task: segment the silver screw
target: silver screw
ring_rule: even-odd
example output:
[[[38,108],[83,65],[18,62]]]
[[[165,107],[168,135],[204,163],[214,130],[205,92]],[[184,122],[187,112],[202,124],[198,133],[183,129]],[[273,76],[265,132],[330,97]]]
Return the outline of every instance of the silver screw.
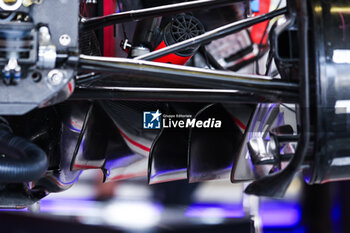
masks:
[[[69,35],[65,34],[63,35],[61,35],[59,39],[60,44],[63,46],[68,46],[71,42],[71,37]]]
[[[57,70],[53,70],[49,72],[48,76],[48,80],[50,84],[55,86],[61,84],[62,80],[63,82],[64,76],[64,75],[61,71]]]

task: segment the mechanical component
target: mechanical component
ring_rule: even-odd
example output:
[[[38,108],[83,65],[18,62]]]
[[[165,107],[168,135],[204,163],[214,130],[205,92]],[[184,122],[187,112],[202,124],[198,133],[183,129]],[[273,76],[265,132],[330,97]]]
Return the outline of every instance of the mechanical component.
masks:
[[[315,80],[312,80],[318,91],[310,91],[311,95],[311,101],[314,101],[313,106],[317,106],[317,109],[311,108],[315,116],[312,120],[312,125],[315,129],[313,153],[313,159],[310,161],[311,167],[304,172],[307,182],[311,184],[350,179],[350,166],[349,162],[350,142],[349,108],[350,90],[350,85],[348,77],[349,69],[349,62],[348,55],[350,48],[350,43],[346,28],[350,19],[349,15],[345,12],[349,5],[349,1],[344,0],[334,2],[312,1],[312,24],[314,28],[310,45],[311,49],[316,52],[312,60],[311,72],[315,72]]]
[[[48,73],[48,81],[51,85],[56,86],[60,84],[63,80],[64,79],[64,75],[61,71],[57,70],[53,70]]]
[[[79,141],[73,155],[73,158],[71,166],[71,170],[94,169],[102,168],[104,166],[106,159],[105,160],[108,142],[111,134],[117,131],[117,130],[113,123],[106,114],[97,103],[90,106],[89,114],[85,118],[81,133],[81,141]]]
[[[300,124],[301,128],[296,151],[294,155],[286,167],[282,170],[273,174],[271,174],[255,181],[246,188],[245,193],[263,196],[283,196],[287,190],[295,175],[299,170],[303,164],[307,154],[310,143],[311,130],[310,123],[310,95],[312,87],[310,85],[309,52],[310,54],[309,43],[309,19],[307,2],[299,0],[294,2],[290,2],[290,8],[294,6],[298,21],[299,31],[298,37],[300,42],[299,51],[299,69],[298,73],[300,89],[301,89],[299,107],[300,105]]]
[[[101,101],[100,104],[112,120],[117,130],[113,130],[112,136],[109,140],[106,152],[106,162],[104,166],[105,176],[105,182],[108,182],[147,175],[149,155],[152,144],[157,135],[157,132],[150,132],[142,128],[142,124],[133,124],[133,122],[142,122],[142,114],[138,114],[147,108],[152,109],[154,108],[159,109],[160,104],[155,103],[151,103],[144,105],[136,102],[132,103],[128,103],[108,101]],[[120,114],[121,111],[125,114]]]
[[[0,7],[2,10],[9,11],[14,11],[18,10],[21,6],[23,2],[23,0],[0,0]]]
[[[35,63],[37,56],[36,45],[37,41],[37,36],[34,28],[34,24],[29,22],[14,22],[13,21],[9,22],[0,24],[0,29],[1,33],[0,38],[0,64],[5,65],[11,57],[16,58],[19,64],[22,63]]]
[[[79,0],[68,1],[42,0],[32,0],[23,2],[28,8],[24,7],[16,10],[5,18],[0,24],[0,65],[3,75],[4,83],[0,82],[0,114],[5,115],[18,115],[23,114],[39,106],[47,106],[64,100],[72,94],[75,86],[72,80],[76,71],[74,67],[62,67],[63,63],[67,58],[67,54],[76,54],[78,51],[78,20]],[[61,35],[69,35],[70,39],[69,44],[66,37],[60,40]]]
[[[220,127],[196,128],[190,128],[188,156],[188,178],[191,183],[196,182],[220,179],[226,179],[230,177],[230,174],[234,160],[234,156],[237,152],[237,150],[242,138],[242,134],[233,119],[231,114],[227,112],[223,106],[219,104],[216,104],[207,106],[199,111],[193,119],[200,119],[204,121],[208,121],[208,119],[214,119],[220,121]]]
[[[36,36],[34,30],[34,26],[32,23],[22,22],[21,23],[15,22],[9,22],[9,23],[0,25],[0,31],[2,32],[2,36],[0,36],[0,44],[3,44],[0,47],[0,61],[4,66],[2,70],[2,74],[5,85],[9,85],[18,84],[22,76],[24,67],[20,67],[19,63],[27,63],[34,62],[36,57],[36,40],[35,42]]]
[[[43,0],[23,0],[23,6],[28,7],[29,7],[34,4],[41,4]]]
[[[16,83],[18,83],[21,77],[21,67],[19,66],[16,58],[14,54],[9,60],[8,64],[4,67],[3,72],[4,80],[6,84],[10,84],[11,82]]]
[[[48,26],[41,26],[39,30],[39,49],[37,66],[40,68],[51,69],[55,67],[56,63],[56,48],[51,42],[51,37]]]
[[[40,174],[30,175],[31,179],[40,179],[31,190],[61,191],[70,187],[77,180],[82,169],[103,169],[105,182],[146,175],[148,160],[149,184],[188,178],[190,182],[226,178],[231,170],[231,182],[253,181],[245,191],[250,194],[270,196],[282,196],[296,173],[303,169],[307,180],[311,184],[350,178],[349,145],[350,84],[348,80],[350,42],[347,38],[346,24],[350,19],[345,9],[350,4],[343,0],[335,2],[317,0],[306,2],[302,0],[288,1],[288,8],[283,8],[263,15],[228,24],[204,33],[204,28],[197,19],[189,15],[173,15],[198,7],[212,7],[215,1],[225,5],[233,1],[198,0],[185,3],[121,13],[95,18],[83,18],[80,26],[78,14],[79,1],[29,1],[23,0],[23,6],[12,12],[4,12],[0,27],[0,64],[4,82],[0,82],[0,114],[9,115],[23,114],[37,107],[45,107],[65,100],[73,93],[76,79],[78,86],[74,101],[50,108],[56,116],[64,116],[56,122],[63,123],[62,129],[55,136],[60,139],[59,157],[49,170],[41,164]],[[286,17],[275,24],[270,35],[272,48],[267,60],[276,62],[281,79],[258,75],[253,75],[176,65],[185,64],[199,46],[286,13]],[[94,29],[131,19],[139,20],[132,45],[125,39],[121,47],[136,59],[78,55],[79,30]],[[176,104],[186,110],[184,102],[189,102],[196,119],[203,121],[212,118],[222,121],[222,128],[204,129],[200,127],[187,130],[157,129],[143,129],[143,125],[152,125],[146,117],[141,125],[142,117],[158,109],[155,119],[159,118],[160,111],[177,112]],[[17,165],[26,166],[28,158],[35,154],[43,155],[36,147],[29,152],[24,149],[33,148],[31,143],[14,137],[7,124],[0,126],[0,148],[5,148],[5,162],[10,150],[15,156],[16,148],[10,145],[12,141],[30,144],[19,149],[31,155],[12,166],[11,172],[18,172]],[[247,127],[232,117],[234,111],[227,105],[238,102],[253,103],[256,108]],[[232,68],[236,60],[232,58],[233,63],[217,63],[215,69]],[[23,175],[8,178],[5,173],[0,179],[24,182]],[[161,23],[159,16],[172,14],[172,20]],[[0,184],[0,191],[11,193],[9,186]],[[18,1],[1,1],[9,5],[15,5]],[[206,51],[202,45],[200,52],[205,59]],[[28,135],[33,141],[41,135]],[[22,184],[15,190],[22,190],[28,186]],[[198,110],[193,102],[200,102]],[[79,76],[73,80],[78,70]],[[25,193],[26,198],[33,193]],[[220,53],[216,58],[223,57]]]
[[[249,153],[252,160],[253,164],[272,164],[275,162],[276,154],[276,143],[273,139],[268,141],[261,138],[254,138],[249,141],[248,144]]]
[[[207,56],[213,67],[217,69],[228,69],[234,71],[239,70],[242,66],[246,64],[250,61],[254,61],[254,59],[258,54],[258,45],[253,44],[248,30],[243,30],[236,33],[217,40],[213,41],[200,50],[203,54],[203,56]]]
[[[275,17],[286,13],[288,8],[283,8],[278,10],[259,16],[246,19],[226,25],[216,29],[207,32],[203,34],[188,40],[183,41],[167,47],[139,57],[135,59],[142,60],[153,60],[189,47],[194,46],[201,45],[211,41],[217,39],[224,37],[230,34],[234,33],[258,23],[262,22]]]
[[[250,121],[245,132],[239,152],[235,157],[233,164],[234,164],[231,175],[231,181],[234,182],[253,180],[257,177],[266,175],[266,168],[262,169],[256,167],[252,167],[252,160],[247,147],[248,143],[252,140],[261,140],[265,139],[269,132],[269,131],[277,117],[279,113],[279,107],[275,104],[258,104],[255,111],[251,117]],[[270,155],[265,153],[266,156],[271,157]],[[257,152],[260,153],[261,151]]]
[[[39,35],[40,33],[39,39],[39,43],[43,45],[46,45],[50,43],[51,41],[51,36],[49,30],[50,29],[46,26],[43,26],[39,28]]]
[[[54,68],[56,63],[56,51],[55,46],[49,45],[47,46],[40,46],[39,49],[38,59],[39,57],[38,63],[38,67],[43,68],[48,68],[46,69],[53,68]]]
[[[69,46],[71,42],[71,37],[69,35],[65,34],[63,35],[61,35],[59,39],[60,44],[63,46]]]
[[[36,181],[44,174],[48,167],[48,160],[46,155],[40,148],[28,141],[20,137],[14,136],[6,122],[3,118],[0,118],[0,154],[2,155],[0,167],[0,182],[12,182],[17,183],[21,182]]]
[[[273,25],[273,29],[270,35],[271,53],[273,54],[274,60],[280,75],[283,79],[290,80],[296,80],[298,73],[298,66],[299,58],[298,49],[299,43],[297,38],[298,34],[298,26],[296,22],[294,14],[288,14],[285,18],[281,18]]]
[[[166,64],[153,62],[143,61],[132,59],[98,57],[81,55],[78,62],[81,68],[87,70],[105,72],[107,68],[112,71],[115,77],[119,76],[121,77],[126,75],[122,72],[127,72],[128,77],[134,77],[135,79],[143,77],[150,81],[155,80],[173,84],[190,85],[200,87],[226,89],[226,88],[234,90],[239,94],[239,91],[246,92],[253,92],[258,95],[263,93],[265,99],[273,96],[273,100],[279,99],[278,101],[288,96],[288,100],[290,101],[298,96],[296,91],[299,85],[292,83],[281,82],[270,77],[250,75],[249,77],[241,74],[230,72],[214,72],[207,69],[195,69],[184,66],[178,66],[170,64]],[[73,61],[72,65],[76,65],[77,63]]]
[[[122,40],[120,44],[120,46],[122,49],[124,51],[128,53],[129,53],[131,48],[132,48],[132,46],[129,42],[128,39],[124,39],[126,40]]]
[[[135,57],[144,55],[148,53],[153,49],[156,42],[155,41],[159,33],[159,29],[161,24],[162,18],[160,17],[156,17],[152,19],[147,19],[137,22],[135,29],[135,31],[137,31],[133,37],[132,46],[130,50],[131,52],[130,56]],[[125,47],[124,51],[127,51],[128,44],[125,44],[126,48]]]
[[[90,18],[81,18],[81,30],[90,30],[96,28],[108,26],[133,20],[137,21],[145,19],[150,18],[158,17],[168,15],[173,15],[175,14],[193,10],[197,10],[205,8],[215,7],[229,5],[235,2],[240,2],[243,0],[196,0],[196,1],[177,3],[164,6],[161,6],[127,12],[118,13],[100,17]]]
[[[293,143],[298,139],[296,135],[292,134],[296,131],[297,124],[294,109],[282,105],[270,104],[259,104],[251,117],[245,132],[243,140],[238,153],[235,157],[234,164],[231,175],[231,181],[236,182],[247,181],[266,176],[271,170],[272,166],[281,161],[284,162],[289,161],[291,155],[293,155],[295,151],[290,149],[292,145],[289,145],[287,139],[293,138]]]
[[[176,15],[172,20],[164,29],[161,35],[161,39],[157,46],[155,50],[158,50],[166,47],[195,37],[200,35],[204,33],[204,27],[200,21],[194,17],[189,15]],[[169,54],[163,57],[153,60],[157,62],[176,64],[184,65],[194,54],[197,50],[199,46],[192,46],[172,54]]]
[[[150,49],[146,47],[140,46],[136,46],[138,47],[132,47],[131,52],[131,57],[136,57],[146,54],[150,52]],[[128,45],[129,44],[126,44],[122,47],[126,46],[125,47],[127,50]]]
[[[189,129],[183,128],[163,128],[157,137],[154,141],[152,145],[149,158],[148,171],[148,180],[149,184],[154,184],[178,180],[186,180],[188,172],[187,170],[188,164],[188,143]],[[169,109],[167,113],[169,115],[174,115],[177,113],[173,110]]]
[[[91,109],[89,104],[80,102],[78,107],[74,106],[70,104],[63,104],[62,120],[62,124],[60,128],[61,133],[58,137],[59,145],[59,156],[57,155],[59,159],[58,163],[60,164],[59,168],[58,170],[52,169],[45,174],[35,185],[39,187],[43,187],[49,192],[59,192],[67,189],[71,187],[78,179],[82,171],[71,171],[71,165],[75,152],[81,143],[83,126],[86,117],[91,113]]]

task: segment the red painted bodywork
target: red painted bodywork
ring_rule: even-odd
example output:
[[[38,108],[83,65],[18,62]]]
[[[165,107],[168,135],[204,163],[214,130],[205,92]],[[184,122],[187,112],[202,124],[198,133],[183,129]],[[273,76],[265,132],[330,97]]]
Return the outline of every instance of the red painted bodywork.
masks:
[[[256,44],[260,44],[262,38],[265,30],[269,23],[269,21],[264,21],[264,22],[257,24],[252,27],[251,34],[252,41]],[[260,5],[259,12],[255,13],[255,16],[258,16],[269,12],[271,1],[272,0],[260,0]],[[266,44],[267,42],[268,33],[266,33],[264,37],[263,42],[262,44]]]
[[[116,43],[115,32],[115,28],[114,26],[104,27],[104,50],[103,52],[104,56],[109,57],[115,57]],[[116,12],[116,0],[104,0],[103,5],[103,9],[104,15],[107,15],[112,14]]]
[[[184,65],[192,56],[185,56],[185,57],[177,55],[174,53],[173,53],[154,60],[155,62],[168,63],[180,65]],[[167,47],[167,46],[165,43],[165,41],[162,41],[155,50],[158,50]]]

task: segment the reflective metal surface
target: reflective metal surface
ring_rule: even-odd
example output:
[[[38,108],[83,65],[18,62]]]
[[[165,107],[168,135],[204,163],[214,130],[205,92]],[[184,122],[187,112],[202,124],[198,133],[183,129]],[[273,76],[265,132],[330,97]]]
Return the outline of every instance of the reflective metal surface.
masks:
[[[271,167],[266,167],[264,168],[260,166],[259,169],[253,166],[252,160],[248,150],[248,143],[257,145],[261,144],[268,134],[270,130],[273,126],[277,126],[284,125],[284,119],[287,118],[289,123],[290,123],[295,127],[296,123],[292,124],[293,120],[290,118],[290,114],[285,114],[288,109],[281,110],[280,106],[276,104],[259,104],[251,118],[250,122],[245,133],[243,142],[239,152],[235,160],[231,175],[231,181],[235,182],[253,180],[257,177],[266,175]],[[265,144],[262,149],[257,149],[266,152]],[[265,159],[272,157],[264,152],[264,156],[268,156]],[[265,158],[259,158],[263,160]]]

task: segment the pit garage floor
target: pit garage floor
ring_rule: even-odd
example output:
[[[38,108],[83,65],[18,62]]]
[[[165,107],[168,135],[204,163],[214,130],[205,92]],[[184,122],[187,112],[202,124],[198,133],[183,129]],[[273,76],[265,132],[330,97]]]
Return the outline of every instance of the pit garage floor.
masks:
[[[6,232],[26,233],[39,232],[127,232],[245,232],[273,232],[305,232],[300,225],[301,217],[301,208],[298,202],[302,183],[299,179],[295,179],[284,200],[262,199],[242,195],[243,184],[232,184],[228,181],[215,181],[192,185],[181,182],[174,186],[170,183],[159,187],[147,185],[146,178],[141,178],[110,184],[100,184],[101,175],[95,171],[89,171],[83,173],[77,183],[70,189],[64,192],[51,194],[41,201],[39,211],[38,205],[31,210],[10,211],[6,210],[0,212],[0,223],[8,228]],[[101,198],[101,189],[106,189],[110,193],[114,192],[112,196]],[[15,224],[20,221],[24,224]],[[168,194],[168,198],[163,196]],[[44,221],[46,225],[42,225]]]

